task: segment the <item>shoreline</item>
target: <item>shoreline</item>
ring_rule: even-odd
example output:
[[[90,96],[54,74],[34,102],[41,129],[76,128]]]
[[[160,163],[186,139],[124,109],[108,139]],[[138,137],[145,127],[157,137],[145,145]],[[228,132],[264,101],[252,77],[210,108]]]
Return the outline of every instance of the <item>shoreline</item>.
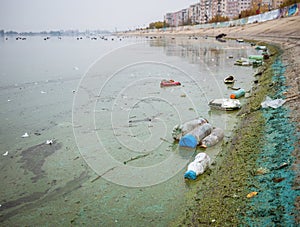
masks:
[[[208,36],[215,36],[221,33],[226,33],[228,38],[237,39],[254,40],[259,45],[266,44],[271,50],[271,59],[267,61],[267,65],[259,79],[258,85],[254,87],[252,95],[246,104],[239,113],[239,123],[230,142],[222,145],[222,153],[211,170],[192,183],[196,189],[187,196],[190,202],[184,214],[175,221],[171,226],[199,225],[204,226],[209,225],[224,226],[244,224],[250,224],[245,222],[250,212],[255,223],[259,223],[260,215],[264,215],[262,219],[269,215],[274,218],[292,216],[295,223],[300,224],[300,195],[296,194],[293,206],[296,210],[291,211],[289,206],[280,211],[270,211],[267,207],[257,214],[255,208],[263,205],[258,199],[251,201],[245,196],[254,188],[260,193],[264,193],[263,188],[257,188],[257,180],[254,179],[257,162],[264,147],[273,146],[262,140],[268,126],[273,132],[278,129],[266,124],[273,118],[266,118],[260,106],[266,95],[278,93],[278,90],[285,88],[281,95],[285,98],[294,97],[283,105],[287,110],[285,118],[293,129],[296,140],[291,145],[293,160],[289,167],[294,174],[292,183],[286,183],[296,193],[300,188],[300,173],[299,169],[300,159],[299,137],[300,131],[300,102],[300,76],[299,58],[300,50],[300,32],[297,25],[300,21],[300,17],[296,16],[262,23],[230,28],[210,29],[204,29],[200,31],[171,33],[139,34],[144,35],[187,36],[191,35]],[[281,60],[284,70],[283,74],[285,79],[278,86],[274,86],[274,63]],[[277,111],[274,116],[278,117],[281,113]],[[280,207],[285,204],[276,204]],[[270,202],[269,206],[275,205]],[[271,197],[272,201],[277,199]],[[272,212],[277,213],[272,216]],[[272,175],[273,173],[264,175]]]

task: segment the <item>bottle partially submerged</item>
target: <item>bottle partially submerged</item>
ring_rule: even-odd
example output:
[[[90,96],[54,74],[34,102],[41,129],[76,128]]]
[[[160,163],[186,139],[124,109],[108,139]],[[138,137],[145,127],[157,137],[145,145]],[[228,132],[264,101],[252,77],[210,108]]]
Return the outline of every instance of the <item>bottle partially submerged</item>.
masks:
[[[201,141],[201,143],[200,147],[205,148],[210,147],[215,145],[219,142],[224,138],[224,133],[223,129],[219,128],[214,128],[211,133],[212,134],[210,134]]]
[[[188,133],[182,137],[180,138],[179,145],[181,147],[196,148],[196,147],[201,141],[203,139],[208,136],[211,132],[213,128],[212,128],[211,124],[207,123],[203,123],[205,124],[198,126]]]
[[[206,123],[208,123],[208,121],[204,118],[199,117],[199,118],[194,119],[183,123],[179,125],[175,125],[172,131],[172,136],[174,140],[180,140],[180,138],[186,134],[191,131],[195,128]]]
[[[205,153],[198,153],[195,158],[194,161],[189,164],[187,170],[184,175],[184,178],[194,180],[196,179],[198,175],[203,174],[206,169],[208,168],[211,163],[211,160],[209,156]]]

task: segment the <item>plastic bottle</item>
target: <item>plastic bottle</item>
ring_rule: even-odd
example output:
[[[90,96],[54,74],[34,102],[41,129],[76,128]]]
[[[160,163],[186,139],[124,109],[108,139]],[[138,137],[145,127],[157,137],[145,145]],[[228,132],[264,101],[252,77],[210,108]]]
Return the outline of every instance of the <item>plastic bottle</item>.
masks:
[[[223,129],[219,128],[214,128],[211,133],[212,134],[210,134],[201,141],[201,143],[200,147],[205,148],[210,147],[215,145],[223,139],[224,135]]]
[[[263,60],[263,56],[261,55],[249,55],[248,58],[252,60]]]
[[[209,166],[211,162],[211,160],[209,156],[205,153],[198,153],[195,158],[194,161],[189,164],[187,170],[184,175],[184,178],[194,180],[196,179],[198,175],[202,174]]]
[[[212,126],[208,123],[204,123],[204,124],[197,127],[182,137],[181,138],[179,142],[179,146],[181,147],[196,148],[196,147],[201,141],[204,138],[210,134],[212,130]]]
[[[245,90],[241,88],[241,89],[238,90],[231,93],[230,96],[231,99],[236,99],[241,97],[245,95]]]
[[[172,131],[172,136],[174,140],[178,140],[183,136],[186,134],[191,131],[198,126],[202,125],[209,122],[205,119],[200,117],[192,120],[191,120],[179,125],[175,125]]]

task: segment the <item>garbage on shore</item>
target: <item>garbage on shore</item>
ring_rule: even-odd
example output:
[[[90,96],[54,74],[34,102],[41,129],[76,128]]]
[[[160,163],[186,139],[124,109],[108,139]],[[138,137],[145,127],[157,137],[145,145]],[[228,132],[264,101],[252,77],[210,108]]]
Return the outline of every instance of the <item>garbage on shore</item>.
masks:
[[[224,138],[224,133],[223,129],[219,128],[213,128],[212,132],[206,137],[201,141],[201,143],[200,147],[204,148],[211,147],[215,145],[219,142]]]
[[[195,119],[191,120],[179,125],[175,125],[172,132],[172,136],[174,140],[179,140],[179,147],[196,148],[199,144],[203,148],[205,148],[210,147],[215,145],[223,139],[224,135],[223,129],[214,127],[210,124],[208,122],[206,119],[200,117]]]
[[[256,67],[262,65],[263,63],[263,61],[259,59],[252,58],[246,59],[248,58],[243,58],[243,57],[235,61],[234,65],[241,66],[252,66]],[[263,59],[263,56],[262,57]]]
[[[245,90],[241,88],[238,90],[233,91],[230,95],[230,99],[237,99],[245,95]]]
[[[196,180],[197,176],[204,173],[211,163],[211,160],[209,156],[205,153],[201,152],[196,155],[194,161],[189,164],[187,168],[187,170],[184,175],[184,178],[187,179]]]
[[[208,121],[208,120],[204,118],[198,117],[198,118],[188,121],[182,124],[175,125],[173,128],[172,132],[172,136],[174,140],[180,140],[180,138],[186,134],[191,131],[198,126],[202,125],[209,122]]]
[[[205,124],[198,126],[188,133],[179,139],[179,146],[182,147],[192,148],[196,148],[199,143],[212,132],[212,125],[208,123],[205,123]]]
[[[283,105],[286,101],[287,100],[280,99],[276,99],[272,100],[268,95],[265,100],[265,101],[262,102],[261,105],[262,108],[266,108],[270,107],[274,109],[275,109]]]
[[[239,100],[235,99],[214,99],[209,102],[209,106],[213,109],[223,110],[228,111],[236,110],[241,108],[241,104]]]

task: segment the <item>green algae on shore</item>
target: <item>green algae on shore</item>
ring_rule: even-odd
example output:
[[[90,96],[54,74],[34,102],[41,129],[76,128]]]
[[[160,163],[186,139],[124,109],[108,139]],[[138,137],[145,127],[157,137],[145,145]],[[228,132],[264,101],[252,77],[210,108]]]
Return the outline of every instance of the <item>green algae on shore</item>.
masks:
[[[283,192],[284,196],[280,196],[281,190],[287,189],[291,191],[290,187],[280,188],[274,180],[266,185],[270,186],[273,182],[273,189],[262,184],[257,177],[257,170],[261,165],[262,151],[268,156],[268,148],[272,147],[270,138],[265,138],[265,133],[268,133],[267,124],[269,119],[265,117],[265,111],[260,108],[261,103],[267,95],[274,95],[279,88],[275,86],[276,82],[272,81],[274,70],[272,66],[280,53],[280,49],[275,46],[268,45],[271,55],[271,57],[261,69],[261,73],[257,73],[258,85],[253,87],[251,96],[240,112],[240,122],[236,131],[232,139],[229,143],[223,143],[222,152],[216,161],[216,166],[208,173],[203,175],[194,184],[195,187],[188,196],[191,201],[184,215],[173,225],[186,226],[206,226],[210,225],[219,226],[232,226],[268,223],[277,223],[281,217],[287,218],[280,223],[292,224],[295,221],[291,218],[293,203],[286,207],[284,199],[289,192]],[[272,191],[271,195],[280,197],[266,202],[263,208],[260,201],[262,193],[265,189]],[[251,216],[257,216],[261,211],[265,216],[264,221],[260,223],[260,219],[254,220]],[[247,198],[247,194],[252,192],[259,192],[254,198],[256,202],[252,202],[253,198]],[[273,160],[268,160],[270,162],[278,161],[272,164],[273,168],[275,164],[279,169],[282,159]],[[291,155],[291,153],[287,153],[281,156],[286,156]],[[267,171],[271,166],[265,166]],[[288,184],[293,180],[289,179]],[[268,171],[261,173],[264,175]],[[295,195],[291,198],[295,200]],[[285,119],[283,124],[287,123]],[[285,135],[285,139],[289,136]]]

